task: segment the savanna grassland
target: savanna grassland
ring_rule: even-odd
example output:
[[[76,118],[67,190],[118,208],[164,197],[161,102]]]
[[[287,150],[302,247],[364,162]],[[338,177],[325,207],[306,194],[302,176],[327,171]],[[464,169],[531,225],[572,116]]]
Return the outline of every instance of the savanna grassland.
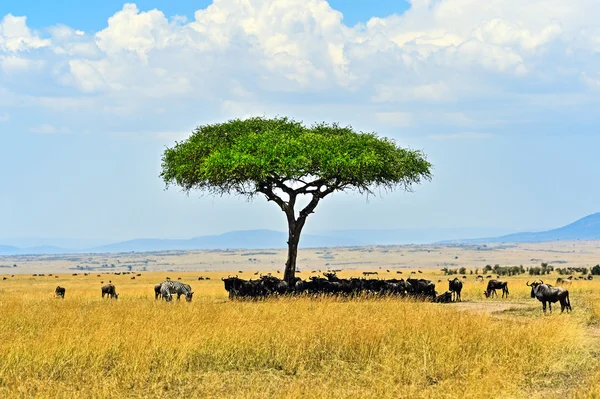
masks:
[[[576,281],[570,286],[572,314],[555,313],[543,316],[539,302],[530,299],[525,277],[509,277],[510,299],[486,299],[483,294],[484,284],[467,275],[461,304],[434,304],[391,298],[338,299],[334,298],[282,298],[263,301],[229,301],[220,279],[222,272],[142,272],[142,276],[105,274],[46,276],[19,275],[0,282],[0,397],[80,398],[163,397],[310,398],[476,398],[497,396],[515,398],[591,398],[600,396],[600,280]],[[168,276],[190,284],[195,292],[192,303],[154,301],[153,286]],[[116,301],[101,298],[100,287],[111,279],[121,297]],[[448,287],[442,272],[424,271],[420,276],[433,279],[441,293]],[[54,288],[59,284],[67,289],[65,300],[54,299]],[[381,278],[401,277],[383,270]],[[347,271],[340,276],[358,276],[358,272]],[[197,281],[198,276],[211,276],[211,280]],[[239,277],[256,277],[248,271]],[[545,280],[556,280],[555,274]]]

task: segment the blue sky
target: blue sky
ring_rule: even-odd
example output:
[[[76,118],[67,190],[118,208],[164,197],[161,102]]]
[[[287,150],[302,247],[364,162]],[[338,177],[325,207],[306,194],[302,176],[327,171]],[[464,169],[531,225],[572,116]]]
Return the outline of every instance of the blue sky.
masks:
[[[249,204],[242,199],[184,195],[174,188],[166,191],[159,177],[161,151],[198,125],[253,115],[288,115],[309,123],[322,120],[335,121],[395,138],[399,144],[424,150],[435,167],[433,181],[416,188],[414,193],[390,193],[370,199],[353,194],[337,193],[324,201],[307,225],[307,231],[372,228],[481,227],[516,230],[554,228],[598,210],[599,195],[597,156],[600,140],[597,111],[600,98],[600,19],[593,1],[534,0],[525,5],[515,0],[491,0],[484,9],[475,1],[456,0],[373,1],[220,0],[207,9],[211,1],[146,1],[128,5],[110,0],[91,5],[73,1],[50,3],[11,0],[0,3],[0,177],[4,187],[0,202],[1,237],[66,237],[117,240],[139,237],[188,237],[251,228],[286,229],[282,212],[259,198]]]
[[[16,15],[24,15],[28,17],[28,24],[31,28],[39,29],[58,24],[64,24],[88,32],[93,32],[103,29],[106,25],[107,19],[123,7],[124,1],[109,0],[86,2],[74,0],[66,0],[50,2],[45,2],[37,0],[4,0],[0,5],[0,15],[4,16],[9,13]],[[333,0],[328,2],[333,8],[342,12],[344,17],[344,23],[351,26],[357,23],[365,22],[372,17],[386,17],[394,13],[401,14],[409,8],[409,2],[400,0],[393,1],[383,0],[374,0],[366,2],[361,0]],[[167,17],[184,16],[189,19],[193,19],[195,11],[201,8],[205,8],[211,4],[211,0],[180,0],[174,1],[151,0],[135,2],[139,9],[145,11],[153,9],[160,9]]]

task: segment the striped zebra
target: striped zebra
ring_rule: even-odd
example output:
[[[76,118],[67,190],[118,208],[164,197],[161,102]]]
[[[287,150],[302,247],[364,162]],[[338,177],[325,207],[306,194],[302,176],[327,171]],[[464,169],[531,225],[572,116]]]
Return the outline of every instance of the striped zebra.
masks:
[[[177,293],[177,300],[180,300],[180,296],[184,295],[187,302],[191,302],[193,294],[190,285],[182,283],[178,281],[172,281],[168,280],[161,283],[160,293],[163,299],[164,299],[168,302],[172,300],[172,295]]]

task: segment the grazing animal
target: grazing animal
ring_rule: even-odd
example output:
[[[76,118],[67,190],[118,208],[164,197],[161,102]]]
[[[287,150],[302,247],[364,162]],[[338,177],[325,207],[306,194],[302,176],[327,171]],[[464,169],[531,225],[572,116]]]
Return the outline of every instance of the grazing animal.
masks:
[[[572,284],[572,280],[566,279],[564,279],[560,277],[558,277],[556,281],[556,285],[570,285]]]
[[[3,281],[9,279],[7,277],[3,277]]]
[[[457,278],[455,278],[452,280],[448,279],[449,285],[449,290],[452,294],[452,300],[456,301],[460,301],[461,299],[461,292],[463,287],[463,283]]]
[[[135,276],[133,276],[132,275],[131,280],[135,280]]]
[[[490,280],[488,283],[487,288],[484,292],[486,298],[492,297],[492,299],[495,294],[497,298],[497,294],[496,289],[502,289],[502,298],[507,297],[508,297],[509,293],[508,289],[507,282],[499,280]]]
[[[118,294],[116,293],[116,289],[114,285],[112,284],[107,284],[101,288],[102,296],[103,299],[106,296],[111,299],[118,299]]]
[[[439,295],[433,299],[433,302],[436,303],[449,303],[453,301],[452,298],[453,291],[448,291],[444,293],[440,295]]]
[[[542,308],[545,313],[546,311],[546,304],[548,303],[551,313],[552,309],[552,303],[560,302],[561,306],[561,314],[566,308],[567,312],[572,310],[570,302],[568,290],[561,287],[553,287],[544,283],[541,279],[539,283],[535,281],[532,284],[526,283],[527,286],[531,287],[531,298],[535,298],[542,302]]]
[[[55,296],[58,298],[64,299],[66,290],[64,287],[57,286],[55,290]]]
[[[172,295],[177,293],[177,300],[179,300],[181,295],[184,295],[187,302],[191,302],[192,300],[193,292],[188,284],[183,284],[178,281],[174,282],[169,280],[162,282],[160,290],[162,298],[169,302],[172,300]]]
[[[163,284],[157,284],[154,286],[155,300],[158,299],[161,294],[161,285]]]

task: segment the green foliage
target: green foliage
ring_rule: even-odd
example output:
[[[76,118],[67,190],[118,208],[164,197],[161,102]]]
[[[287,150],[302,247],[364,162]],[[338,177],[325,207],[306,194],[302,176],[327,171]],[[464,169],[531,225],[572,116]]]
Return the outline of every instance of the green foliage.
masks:
[[[222,123],[198,127],[188,139],[166,149],[163,156],[161,176],[167,185],[175,184],[187,191],[198,189],[217,195],[230,194],[255,195],[264,184],[274,187],[287,183],[306,183],[305,179],[318,179],[320,183],[335,190],[353,189],[362,192],[371,192],[376,188],[393,189],[399,186],[409,191],[411,186],[431,177],[431,166],[422,152],[397,147],[393,140],[370,133],[355,132],[351,127],[322,123],[307,127],[291,119],[285,118],[268,119],[259,117],[242,120],[237,119]]]
[[[525,272],[522,266],[501,266],[497,264],[497,265],[494,266],[493,271],[495,274],[503,276],[514,276],[519,275]]]
[[[600,265],[598,265],[594,266],[591,270],[591,274],[594,275],[600,275]]]
[[[583,275],[587,275],[588,273],[588,268],[586,267],[568,267],[564,268],[557,268],[556,271],[559,275],[569,275],[577,273],[579,273]]]

